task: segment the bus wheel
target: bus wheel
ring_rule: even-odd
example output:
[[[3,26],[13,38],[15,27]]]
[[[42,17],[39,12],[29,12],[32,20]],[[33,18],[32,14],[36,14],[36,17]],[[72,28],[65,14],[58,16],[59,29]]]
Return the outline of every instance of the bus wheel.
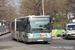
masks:
[[[44,44],[47,44],[49,42],[45,41]]]

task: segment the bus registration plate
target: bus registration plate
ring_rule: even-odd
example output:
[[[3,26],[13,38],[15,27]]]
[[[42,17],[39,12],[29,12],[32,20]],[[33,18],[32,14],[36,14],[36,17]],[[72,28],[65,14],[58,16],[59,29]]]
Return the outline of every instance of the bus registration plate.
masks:
[[[42,40],[36,40],[39,41],[44,41]]]

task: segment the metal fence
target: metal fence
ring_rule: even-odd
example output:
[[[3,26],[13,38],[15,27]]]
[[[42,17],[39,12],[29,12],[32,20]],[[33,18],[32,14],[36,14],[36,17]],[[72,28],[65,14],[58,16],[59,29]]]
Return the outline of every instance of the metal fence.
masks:
[[[62,23],[58,24],[53,24],[52,26],[54,27],[51,29],[65,29],[66,25],[66,23]]]

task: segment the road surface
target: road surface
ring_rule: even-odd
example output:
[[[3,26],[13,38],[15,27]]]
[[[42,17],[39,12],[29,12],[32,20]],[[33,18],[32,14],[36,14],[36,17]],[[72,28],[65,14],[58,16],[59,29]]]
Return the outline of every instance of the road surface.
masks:
[[[17,42],[16,40],[12,40],[11,35],[11,33],[7,34],[0,36],[0,50],[75,50],[75,39],[69,40],[62,39],[58,40],[60,39],[56,40],[54,40],[56,39],[52,40],[52,42],[47,43],[49,44],[39,43],[32,43],[26,44],[22,42]]]

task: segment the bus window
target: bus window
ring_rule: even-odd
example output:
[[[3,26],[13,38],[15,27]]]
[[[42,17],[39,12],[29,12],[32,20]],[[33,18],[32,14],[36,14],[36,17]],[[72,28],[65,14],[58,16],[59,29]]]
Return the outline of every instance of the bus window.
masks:
[[[18,21],[16,27],[18,28],[15,30],[19,31],[20,28],[19,23]]]
[[[30,22],[31,27],[30,27],[32,32],[38,32],[36,31],[41,32],[50,32],[50,26],[49,28],[50,23],[49,25],[49,20],[45,21],[43,20],[39,21],[35,20],[35,21]]]
[[[11,27],[12,25],[11,29],[14,30],[14,22],[12,22],[12,24]]]
[[[19,23],[20,31],[24,31],[27,30],[27,24],[23,21]]]

